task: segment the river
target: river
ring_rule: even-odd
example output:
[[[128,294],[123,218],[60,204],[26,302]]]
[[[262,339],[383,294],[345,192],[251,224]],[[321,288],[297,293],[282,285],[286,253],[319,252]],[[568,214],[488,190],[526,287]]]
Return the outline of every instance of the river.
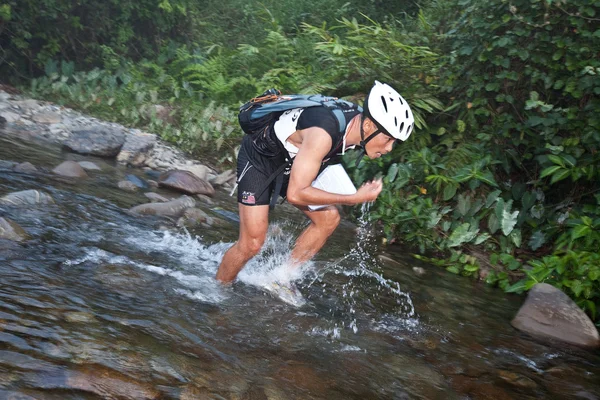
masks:
[[[541,343],[511,327],[510,322],[524,299],[416,261],[398,248],[381,248],[366,224],[357,227],[345,221],[313,263],[306,268],[297,284],[308,304],[296,309],[266,294],[258,286],[278,274],[291,242],[307,222],[287,206],[277,207],[265,251],[248,265],[232,287],[220,287],[213,278],[221,257],[237,236],[234,199],[219,191],[212,206],[200,206],[221,221],[212,227],[186,230],[163,218],[129,215],[128,208],[148,201],[141,193],[126,193],[115,184],[129,173],[145,178],[143,171],[118,166],[108,161],[64,152],[59,148],[22,142],[10,135],[0,135],[0,160],[27,161],[47,171],[66,159],[95,161],[103,170],[76,184],[53,177],[50,173],[23,174],[0,168],[0,196],[19,190],[36,189],[50,194],[57,203],[23,208],[0,205],[0,215],[19,223],[32,238],[22,245],[0,240],[0,399],[451,399],[600,399],[600,353],[591,351]]]

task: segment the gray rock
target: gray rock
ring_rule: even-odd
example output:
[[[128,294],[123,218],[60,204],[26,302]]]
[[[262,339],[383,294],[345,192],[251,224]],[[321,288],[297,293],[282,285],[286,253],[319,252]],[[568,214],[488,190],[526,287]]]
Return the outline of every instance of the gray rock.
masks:
[[[125,142],[118,155],[117,156],[117,161],[121,163],[136,166],[140,166],[144,165],[156,143],[156,135],[147,133],[140,133],[134,134],[127,135]]]
[[[86,161],[81,161],[77,163],[85,170],[101,170],[101,168],[99,166],[92,162]]]
[[[3,111],[1,112],[0,113],[0,117],[2,117],[5,121],[9,123],[13,123],[21,119],[21,116],[18,114],[8,111]]]
[[[10,169],[12,170],[16,165],[17,167],[18,163],[11,161],[4,160],[0,160],[0,169]]]
[[[132,183],[139,188],[147,188],[148,186],[148,184],[142,179],[132,174],[128,174],[127,176],[126,174],[126,180]]]
[[[188,171],[172,170],[164,173],[159,176],[159,180],[158,182],[160,187],[166,187],[186,193],[191,194],[203,194],[211,196],[214,195],[214,188],[207,182],[199,178],[190,172]]]
[[[195,196],[204,203],[208,205],[213,205],[214,203],[211,198],[205,195],[199,194]]]
[[[104,157],[113,157],[117,155],[125,143],[125,136],[121,130],[102,127],[96,127],[91,129],[73,131],[70,138],[64,142],[64,146],[77,153],[84,154],[89,154]]]
[[[5,125],[7,121],[4,117],[0,116],[0,126],[4,125],[4,123]]]
[[[199,164],[195,164],[197,165],[180,165],[175,167],[175,169],[180,170],[188,171],[190,172],[199,178],[205,181],[208,181],[208,175],[210,171],[210,169],[206,166]]]
[[[79,178],[87,178],[88,174],[85,171],[77,162],[73,161],[65,161],[51,171],[58,175],[66,177]]]
[[[229,183],[233,180],[234,182],[236,178],[236,174],[233,169],[229,169],[220,174],[214,178],[211,182],[213,185],[217,186],[221,186],[227,183]]]
[[[130,209],[130,212],[137,214],[156,215],[174,217],[178,217],[182,215],[186,209],[191,208],[195,206],[195,200],[187,196],[181,196],[180,198],[166,202],[160,203],[148,203],[136,206]]]
[[[541,283],[535,285],[528,294],[527,299],[511,323],[516,328],[539,338],[556,340],[579,346],[596,348],[600,347],[600,336],[595,326],[584,312],[564,293],[558,289],[546,283]]]
[[[32,99],[28,99],[26,100],[19,101],[15,101],[14,100],[13,105],[18,107],[24,111],[35,111],[40,110],[41,106],[38,101]]]
[[[0,217],[0,238],[5,239],[11,240],[17,242],[21,242],[29,239],[29,237],[23,228],[16,223],[8,219]]]
[[[189,208],[184,211],[183,215],[177,222],[177,226],[181,227],[183,226],[190,227],[194,227],[206,222],[209,217],[205,212],[200,209],[196,208]]]
[[[419,276],[425,275],[426,272],[424,268],[415,266],[413,267],[412,268],[414,273]]]
[[[158,202],[166,202],[171,201],[167,198],[165,198],[165,197],[153,192],[148,192],[143,194],[152,201],[151,202],[155,203]]]
[[[34,173],[38,171],[36,167],[32,164],[29,162],[25,162],[17,165],[13,168],[13,171],[21,173]]]
[[[117,184],[120,189],[130,192],[137,192],[139,189],[139,187],[134,184],[134,183],[127,180],[123,180],[125,181],[121,181]]]
[[[0,198],[0,204],[3,204],[16,206],[27,205],[46,204],[50,204],[55,203],[53,199],[49,194],[35,190],[26,190],[24,191],[14,192]]]
[[[61,122],[63,117],[59,114],[55,112],[45,111],[34,114],[31,118],[34,122],[45,124],[57,124]]]

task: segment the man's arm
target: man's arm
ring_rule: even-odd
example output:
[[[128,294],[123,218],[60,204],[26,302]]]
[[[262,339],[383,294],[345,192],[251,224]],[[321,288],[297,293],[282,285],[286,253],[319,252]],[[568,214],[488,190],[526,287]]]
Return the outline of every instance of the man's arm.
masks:
[[[344,204],[351,205],[375,200],[382,189],[382,184],[381,180],[369,182],[360,187],[354,195],[344,195],[336,194],[317,189],[311,186],[319,171],[323,159],[330,151],[332,143],[331,138],[324,129],[317,127],[312,127],[300,131],[302,138],[302,143],[292,165],[290,180],[287,193],[287,200],[292,204],[302,206],[314,204]]]

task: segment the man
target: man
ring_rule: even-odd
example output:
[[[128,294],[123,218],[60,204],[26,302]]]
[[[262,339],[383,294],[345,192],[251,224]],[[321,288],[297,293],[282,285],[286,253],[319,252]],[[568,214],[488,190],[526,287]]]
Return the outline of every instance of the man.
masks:
[[[364,111],[357,105],[350,103],[342,109],[348,123],[344,132],[339,132],[337,119],[327,107],[319,106],[285,111],[269,128],[268,137],[284,148],[285,157],[277,157],[272,144],[257,143],[262,139],[249,135],[244,137],[238,157],[238,197],[240,221],[240,232],[238,241],[225,253],[216,276],[217,280],[225,283],[233,281],[245,264],[261,250],[267,234],[269,207],[271,196],[281,196],[305,213],[311,222],[298,238],[291,254],[292,264],[298,266],[312,258],[322,247],[339,224],[340,216],[335,204],[355,205],[376,200],[382,189],[382,180],[376,180],[365,183],[354,194],[346,195],[331,193],[311,186],[324,164],[331,156],[360,145],[369,158],[376,158],[391,151],[395,140],[406,140],[412,132],[414,124],[413,112],[401,95],[388,85],[376,81],[364,104]],[[290,159],[294,159],[288,176],[284,171],[283,184],[269,181],[270,175]],[[328,206],[314,211],[307,207],[315,204]],[[260,190],[264,182],[270,182],[266,190]]]

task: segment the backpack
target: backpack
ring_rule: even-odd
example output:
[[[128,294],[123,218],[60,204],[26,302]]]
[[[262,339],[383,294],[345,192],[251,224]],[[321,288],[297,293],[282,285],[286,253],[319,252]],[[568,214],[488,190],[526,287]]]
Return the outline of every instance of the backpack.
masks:
[[[338,124],[338,131],[344,134],[347,124],[346,118],[342,110],[354,107],[352,103],[332,97],[320,95],[301,95],[297,94],[289,95],[282,95],[280,91],[276,89],[269,89],[260,96],[255,98],[244,104],[240,107],[238,117],[239,123],[242,129],[246,134],[253,135],[262,132],[285,111],[297,108],[306,108],[316,106],[323,106],[327,108],[332,112],[336,119]],[[358,110],[362,112],[362,107]]]

